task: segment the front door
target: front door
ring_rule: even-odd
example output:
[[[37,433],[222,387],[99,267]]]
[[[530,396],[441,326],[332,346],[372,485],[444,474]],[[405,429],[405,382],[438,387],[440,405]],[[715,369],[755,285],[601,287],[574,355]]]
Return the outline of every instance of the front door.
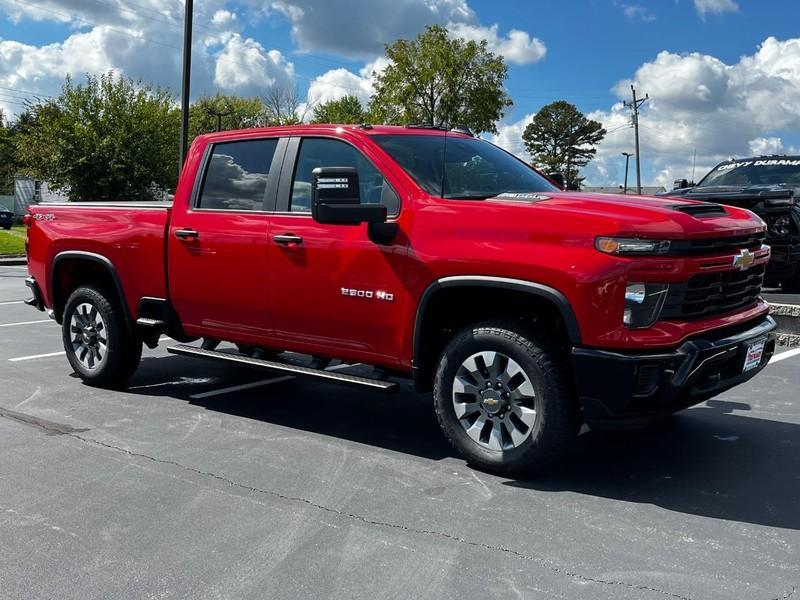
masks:
[[[280,167],[280,155],[286,142],[275,138],[241,140],[217,143],[207,150],[203,173],[187,209],[173,214],[169,233],[168,260],[170,283],[170,298],[187,334],[229,340],[257,342],[267,335],[269,327],[267,277],[269,215],[265,205],[272,176],[276,181]]]
[[[405,300],[404,278],[408,239],[403,228],[399,195],[377,167],[355,147],[340,139],[309,137],[291,139],[285,160],[278,197],[278,211],[272,218],[269,246],[270,305],[276,346],[314,354],[321,346],[332,356],[367,362],[393,364],[397,359],[403,333],[401,323],[402,308]],[[353,167],[358,170],[361,203],[386,203],[390,221],[399,223],[396,237],[389,243],[376,243],[369,238],[366,225],[336,225],[315,223],[311,215],[311,185],[313,168],[326,166]]]

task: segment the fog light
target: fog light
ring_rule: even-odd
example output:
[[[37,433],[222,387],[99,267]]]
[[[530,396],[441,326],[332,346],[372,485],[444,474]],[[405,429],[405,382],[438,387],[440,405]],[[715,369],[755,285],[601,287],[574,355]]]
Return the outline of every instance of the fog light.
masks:
[[[645,328],[657,321],[666,298],[669,287],[669,284],[647,283],[640,283],[632,282],[627,284],[625,292],[625,304],[623,316],[623,324],[630,328]]]

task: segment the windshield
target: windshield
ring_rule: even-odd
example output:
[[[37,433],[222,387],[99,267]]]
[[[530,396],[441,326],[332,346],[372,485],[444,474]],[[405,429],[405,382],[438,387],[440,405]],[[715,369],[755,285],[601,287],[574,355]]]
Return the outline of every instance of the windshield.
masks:
[[[440,135],[376,135],[371,138],[384,150],[429,194],[445,198],[458,199],[484,199],[508,193],[554,192],[560,190],[525,163],[490,143],[480,139]]]
[[[780,159],[755,159],[729,162],[719,165],[699,183],[697,187],[764,185],[786,184],[792,186],[800,186],[800,158],[782,158]]]

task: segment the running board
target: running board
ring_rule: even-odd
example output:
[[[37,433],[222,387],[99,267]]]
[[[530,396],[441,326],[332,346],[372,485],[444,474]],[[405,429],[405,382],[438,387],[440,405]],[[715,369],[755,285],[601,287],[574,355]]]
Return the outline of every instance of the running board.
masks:
[[[253,358],[239,354],[206,349],[181,344],[176,346],[168,347],[167,351],[172,354],[229,362],[247,367],[276,371],[293,375],[310,377],[327,380],[331,382],[348,384],[385,392],[396,392],[399,388],[398,383],[384,380],[366,378],[348,374],[319,369],[283,362]]]

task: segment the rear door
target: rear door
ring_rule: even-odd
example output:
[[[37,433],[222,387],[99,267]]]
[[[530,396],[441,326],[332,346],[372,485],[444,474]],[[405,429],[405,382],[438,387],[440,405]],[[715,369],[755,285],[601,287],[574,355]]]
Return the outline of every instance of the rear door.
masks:
[[[269,290],[275,345],[283,348],[312,353],[325,352],[333,356],[389,364],[396,362],[402,337],[402,311],[405,294],[404,278],[406,266],[408,237],[404,227],[398,187],[389,182],[374,162],[354,146],[340,139],[319,137],[291,138],[283,167],[276,214],[272,218],[269,246]],[[328,167],[355,167],[359,173],[361,203],[381,203],[386,204],[390,222],[397,223],[397,232],[393,240],[381,244],[371,240],[366,225],[337,225],[316,223],[311,216],[311,182],[313,168]]]
[[[284,138],[257,138],[215,143],[207,149],[187,211],[173,215],[168,238],[168,259],[171,302],[178,314],[187,334],[239,341],[259,342],[267,333],[269,325],[267,281],[269,210],[274,202],[279,171],[286,143]]]

